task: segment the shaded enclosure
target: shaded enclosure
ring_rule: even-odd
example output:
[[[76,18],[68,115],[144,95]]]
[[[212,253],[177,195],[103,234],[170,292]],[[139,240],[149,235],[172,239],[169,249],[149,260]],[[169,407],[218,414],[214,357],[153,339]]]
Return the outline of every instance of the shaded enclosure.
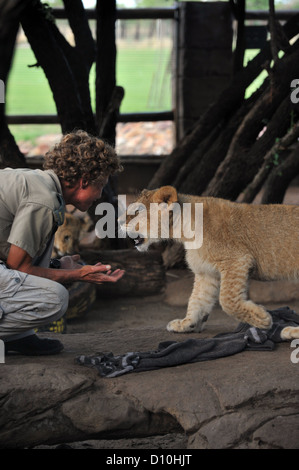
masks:
[[[298,103],[291,99],[291,81],[299,75],[299,52],[297,35],[299,31],[299,16],[295,15],[282,26],[275,19],[273,7],[269,14],[270,38],[258,55],[243,68],[235,66],[235,72],[230,82],[180,141],[174,150],[162,163],[149,184],[150,189],[166,184],[172,184],[181,192],[200,195],[201,194],[251,202],[265,183],[266,189],[262,202],[282,202],[285,191],[292,180],[298,173],[298,165],[296,157],[298,149]],[[264,69],[268,71],[268,76],[262,85],[249,99],[245,99],[245,92],[247,88]]]
[[[175,71],[174,113],[178,140],[172,153],[163,160],[148,186],[152,188],[171,183],[181,192],[215,196],[251,202],[262,187],[265,188],[263,202],[281,202],[288,186],[297,174],[298,103],[291,99],[291,83],[299,76],[298,47],[299,15],[291,15],[287,22],[277,22],[274,8],[274,1],[270,0],[268,20],[269,38],[258,55],[243,68],[243,62],[247,31],[244,25],[246,13],[244,0],[227,2],[203,3],[184,2],[179,4],[176,18],[176,35],[174,52],[177,56]],[[0,0],[0,77],[5,83],[10,69],[17,31],[21,23],[37,60],[36,66],[42,67],[49,82],[63,134],[79,127],[108,140],[113,144],[115,140],[115,127],[121,102],[125,91],[115,83],[115,23],[117,16],[115,1],[107,2],[98,0],[96,9],[97,25],[97,41],[92,38],[87,15],[80,0],[64,0],[65,14],[75,37],[75,46],[71,45],[57,28],[51,9],[37,0],[14,1]],[[25,166],[25,160],[8,128],[5,115],[5,104],[0,104],[0,124],[1,166]],[[88,80],[91,66],[95,61],[97,66],[96,87],[96,115],[92,111]],[[260,87],[249,99],[245,98],[246,89],[264,69],[269,75]],[[232,54],[232,18],[237,23],[235,50]],[[196,110],[189,115],[191,106]],[[117,191],[112,187],[112,196]]]
[[[1,42],[0,57],[1,68],[0,75],[5,83],[10,68],[19,24],[23,28],[37,61],[34,66],[42,67],[51,89],[61,127],[62,133],[70,132],[76,128],[81,128],[94,135],[100,135],[113,144],[115,136],[110,123],[114,115],[109,108],[115,85],[115,57],[116,51],[109,48],[110,43],[115,43],[115,32],[114,28],[116,7],[114,1],[108,2],[98,2],[97,12],[99,16],[97,35],[98,47],[92,36],[86,13],[81,0],[64,1],[65,13],[74,36],[75,44],[72,46],[58,29],[51,8],[39,1],[24,1],[9,2],[1,0],[0,5],[0,38]],[[1,108],[2,123],[1,128],[2,136],[0,140],[2,165],[19,166],[24,166],[24,159],[18,150],[7,127],[3,104]],[[95,61],[99,67],[110,71],[104,75],[105,81],[97,79],[97,112],[95,117],[92,111],[89,84],[89,77],[91,66]]]

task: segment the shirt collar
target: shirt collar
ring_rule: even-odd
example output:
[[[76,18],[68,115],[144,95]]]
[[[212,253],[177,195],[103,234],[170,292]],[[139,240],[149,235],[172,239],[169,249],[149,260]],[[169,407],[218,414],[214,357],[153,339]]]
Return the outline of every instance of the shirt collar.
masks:
[[[57,191],[61,196],[62,194],[62,189],[61,184],[59,178],[53,170],[45,170],[45,174],[46,173],[51,177],[55,184]]]

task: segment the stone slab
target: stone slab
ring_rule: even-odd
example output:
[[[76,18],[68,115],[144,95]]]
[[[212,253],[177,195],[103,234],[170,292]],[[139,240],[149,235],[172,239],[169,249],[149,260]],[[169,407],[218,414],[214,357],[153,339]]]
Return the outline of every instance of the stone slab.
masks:
[[[291,349],[289,343],[279,344],[275,350],[270,352],[245,352],[226,358],[145,372],[127,374],[113,379],[101,378],[96,370],[75,364],[73,359],[80,354],[94,354],[100,351],[111,351],[115,354],[131,351],[148,351],[156,348],[160,341],[172,339],[181,341],[186,339],[186,335],[176,335],[160,328],[148,328],[60,335],[66,349],[57,356],[31,358],[18,356],[8,356],[0,368],[0,444],[2,448],[20,448],[90,440],[115,439],[125,439],[168,434],[181,434],[187,437],[187,448],[299,448],[299,364],[293,364],[290,359]],[[211,336],[229,326],[215,322],[205,334]],[[195,333],[192,337],[203,337]]]

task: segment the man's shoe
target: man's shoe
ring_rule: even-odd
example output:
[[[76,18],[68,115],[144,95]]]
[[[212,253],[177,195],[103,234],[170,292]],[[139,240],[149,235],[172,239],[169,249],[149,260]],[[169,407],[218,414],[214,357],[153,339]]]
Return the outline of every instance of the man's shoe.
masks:
[[[62,351],[64,347],[62,343],[58,340],[46,338],[38,338],[34,333],[33,335],[27,336],[18,340],[5,342],[5,354],[12,352],[16,352],[20,354],[29,356],[52,355],[57,354]]]

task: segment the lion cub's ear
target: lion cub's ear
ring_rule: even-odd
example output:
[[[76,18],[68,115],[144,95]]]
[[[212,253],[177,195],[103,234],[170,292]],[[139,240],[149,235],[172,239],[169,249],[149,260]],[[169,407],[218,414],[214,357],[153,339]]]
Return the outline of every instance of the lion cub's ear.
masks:
[[[168,205],[172,203],[177,202],[178,198],[176,189],[174,187],[170,186],[164,186],[160,188],[156,190],[156,191],[153,195],[153,199],[151,200],[155,203],[167,203]]]

